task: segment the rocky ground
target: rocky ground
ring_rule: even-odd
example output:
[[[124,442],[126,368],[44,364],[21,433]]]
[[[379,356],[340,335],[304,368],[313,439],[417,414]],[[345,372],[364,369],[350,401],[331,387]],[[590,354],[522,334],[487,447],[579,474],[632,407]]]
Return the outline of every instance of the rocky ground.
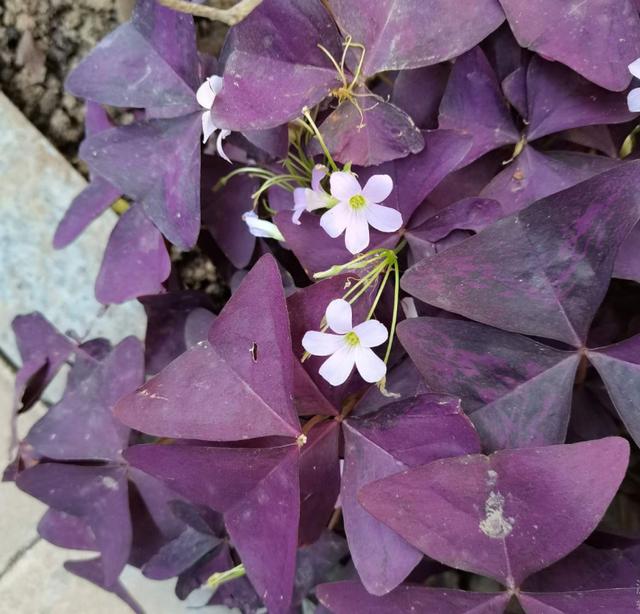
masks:
[[[83,134],[83,102],[64,92],[64,80],[69,71],[92,49],[99,40],[129,16],[134,0],[1,0],[0,5],[0,85],[3,91],[29,119],[74,165],[78,166],[77,149]],[[210,53],[218,52],[225,34],[225,26],[202,20],[198,24],[200,50]]]
[[[83,103],[64,92],[63,83],[67,73],[102,37],[117,25],[119,18],[126,18],[128,2],[116,0],[4,0],[0,5],[0,83],[4,92],[29,119],[70,160],[75,160],[78,144],[83,132]]]

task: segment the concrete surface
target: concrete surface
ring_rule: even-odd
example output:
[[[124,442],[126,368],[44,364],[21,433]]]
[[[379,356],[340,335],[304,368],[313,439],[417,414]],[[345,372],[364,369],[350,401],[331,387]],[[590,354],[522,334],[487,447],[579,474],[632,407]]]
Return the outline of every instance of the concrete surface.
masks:
[[[142,336],[144,332],[144,311],[136,301],[109,307],[105,314],[94,296],[94,281],[100,265],[103,250],[116,219],[115,213],[108,211],[91,225],[79,239],[65,249],[56,252],[51,245],[54,230],[74,196],[82,190],[86,182],[31,124],[4,95],[0,93],[0,348],[14,365],[20,362],[10,326],[11,320],[18,314],[39,310],[62,331],[72,330],[79,335],[104,336],[115,342],[130,334]]]
[[[50,246],[54,230],[72,198],[84,187],[85,181],[0,92],[0,283],[0,470],[4,469],[8,457],[9,425],[13,395],[13,371],[1,358],[6,356],[14,366],[20,363],[9,323],[16,314],[39,310],[62,331],[72,330],[84,337],[104,336],[115,342],[130,334],[143,337],[145,324],[144,311],[136,302],[110,308],[105,312],[93,297],[93,284],[99,267],[102,251],[117,217],[109,211],[93,224],[80,239],[64,250],[57,252]],[[13,483],[0,483],[0,614],[127,614],[131,609],[116,597],[65,571],[61,565],[65,561],[94,555],[60,549],[40,539],[35,526],[46,509],[43,504],[18,490]],[[179,614],[189,609],[172,594],[175,581],[155,582],[144,578],[137,569],[126,567],[121,580],[148,614]],[[47,408],[39,404],[19,419],[19,432],[22,437]],[[66,377],[64,373],[58,378],[57,392],[49,393],[49,401],[57,398]],[[230,612],[226,609],[204,608],[207,614]]]

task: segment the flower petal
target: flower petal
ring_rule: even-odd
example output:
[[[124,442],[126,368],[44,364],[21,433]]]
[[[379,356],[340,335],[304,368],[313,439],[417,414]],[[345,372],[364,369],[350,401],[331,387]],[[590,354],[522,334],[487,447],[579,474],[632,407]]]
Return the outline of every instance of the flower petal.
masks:
[[[350,211],[347,204],[338,204],[323,214],[320,219],[320,225],[330,237],[335,238],[344,232],[350,219]]]
[[[342,201],[348,201],[353,195],[361,193],[361,187],[355,176],[351,173],[340,171],[338,171],[331,174],[330,179],[330,183],[331,195]]]
[[[285,241],[283,236],[275,224],[267,220],[260,219],[252,209],[242,215],[242,219],[246,223],[250,233],[251,234],[256,237],[274,239],[280,241]]]
[[[364,250],[369,244],[369,225],[366,217],[363,211],[352,211],[346,227],[345,240],[345,245],[349,253],[356,254]]]
[[[309,354],[317,356],[327,356],[333,354],[345,346],[342,335],[337,335],[315,331],[307,331],[303,337],[302,341],[302,345]]]
[[[217,75],[213,75],[208,78],[209,83],[212,90],[215,96],[221,92],[223,85],[223,77]]]
[[[390,207],[387,207],[376,204],[371,204],[364,209],[364,214],[369,224],[378,230],[384,232],[394,232],[400,229],[403,222],[401,213],[397,210]]]
[[[210,111],[204,111],[202,115],[203,141],[203,143],[206,143],[210,136],[215,132],[216,128],[211,117]]]
[[[349,332],[353,329],[352,320],[352,309],[350,304],[344,299],[334,299],[329,304],[326,310],[326,320],[329,327],[335,332],[341,334],[345,334]]]
[[[216,93],[213,89],[209,79],[200,85],[196,93],[196,98],[199,104],[204,108],[209,110],[212,106],[215,99]]]
[[[381,203],[389,196],[393,189],[393,180],[389,175],[383,174],[371,176],[362,190],[363,195],[372,203]]]
[[[293,194],[294,204],[292,219],[293,223],[300,226],[300,222],[299,220],[302,214],[306,209],[306,192],[310,188],[294,188]]]
[[[628,93],[627,100],[628,107],[631,112],[640,112],[640,88],[634,88]]]
[[[637,78],[640,78],[640,58],[638,58],[628,66],[628,68],[632,75]]]
[[[375,347],[384,343],[388,338],[388,332],[386,327],[380,322],[376,320],[368,320],[356,326],[353,330],[358,337],[362,346],[368,348]]]
[[[216,143],[216,147],[218,155],[225,160],[230,163],[232,162],[225,153],[222,147],[222,141],[232,132],[229,130],[221,129],[218,135]]]
[[[355,361],[356,367],[359,373],[364,380],[369,383],[375,383],[381,380],[386,374],[386,365],[371,349],[361,346],[356,348],[355,355]]]
[[[333,386],[337,386],[343,384],[348,378],[354,366],[356,353],[353,348],[344,345],[326,360],[319,369],[319,374]]]
[[[326,166],[321,164],[316,164],[312,170],[311,185],[312,190],[318,192],[323,190],[320,184],[321,180],[328,174],[328,170]]]

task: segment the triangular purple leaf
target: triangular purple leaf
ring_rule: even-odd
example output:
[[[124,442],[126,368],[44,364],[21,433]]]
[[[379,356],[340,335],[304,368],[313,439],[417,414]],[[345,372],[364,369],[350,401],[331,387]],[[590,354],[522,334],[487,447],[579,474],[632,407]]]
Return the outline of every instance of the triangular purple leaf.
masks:
[[[200,113],[193,113],[182,117],[142,121],[105,131],[86,139],[81,145],[80,154],[92,170],[106,179],[124,193],[143,205],[145,212],[161,232],[173,243],[186,250],[194,245],[200,228],[200,137],[202,129]]]
[[[380,71],[414,68],[435,64],[457,57],[480,42],[503,22],[504,14],[495,0],[478,0],[472,3],[448,0],[439,0],[371,3],[366,0],[330,0],[329,4],[343,33],[351,35],[355,42],[363,44],[366,50],[363,72],[369,77]]]
[[[221,448],[178,445],[145,445],[129,448],[126,453],[127,460],[133,465],[165,481],[172,489],[193,501],[223,512],[227,529],[247,569],[248,576],[271,612],[287,612],[292,595],[299,516],[298,448],[294,445],[266,449],[250,448]]]
[[[352,558],[361,579],[368,591],[376,595],[386,594],[401,583],[422,558],[422,553],[365,511],[357,501],[357,492],[363,486],[378,479],[401,472],[408,467],[423,464],[442,457],[477,452],[479,448],[478,438],[468,419],[462,414],[458,400],[451,397],[435,395],[424,395],[395,403],[361,419],[351,419],[345,423],[345,461],[342,481],[341,496],[345,528]]]
[[[193,88],[197,86],[197,62],[194,25],[191,17],[168,9],[153,0],[144,0],[140,4],[132,20],[120,26],[101,41],[67,78],[66,87],[74,95],[101,103],[121,107],[148,108],[163,108],[166,117],[183,115],[199,108]],[[193,63],[187,75],[179,73],[171,63],[172,57],[180,61],[178,50],[189,53]],[[156,20],[149,19],[154,12]]]
[[[428,384],[434,389],[457,395],[463,399],[463,406],[480,432],[485,451],[505,448],[546,445],[564,442],[568,426],[575,373],[579,362],[577,353],[557,350],[522,336],[508,333],[475,323],[441,318],[411,318],[399,323],[398,334],[400,340]]]
[[[119,219],[110,236],[96,281],[95,291],[97,300],[104,304],[121,303],[141,295],[160,293],[163,289],[161,284],[170,275],[171,263],[162,235],[147,217],[139,204],[129,208]]]
[[[368,593],[364,586],[355,580],[319,585],[316,591],[321,603],[333,614],[352,614],[365,611],[369,614],[406,614],[410,612],[431,612],[441,614],[502,614],[509,599],[507,594],[478,593],[456,590],[449,590],[407,585],[400,586],[392,592],[382,597],[377,597]]]
[[[31,429],[25,440],[39,455],[58,460],[116,460],[127,443],[129,430],[114,419],[112,411],[117,401],[142,383],[144,374],[143,351],[140,340],[129,336],[101,360],[77,358],[78,370],[82,372],[82,378],[73,379],[73,371],[62,399],[49,410]]]
[[[576,547],[594,530],[618,488],[626,471],[629,455],[629,445],[623,438],[612,438],[568,445],[499,451],[489,456],[475,455],[437,461],[367,485],[360,491],[359,500],[367,510],[429,556],[451,566],[488,576],[512,588],[519,586],[526,577],[560,559]],[[535,546],[536,556],[530,555]]]
[[[561,64],[545,61],[538,57],[534,57],[529,64],[527,71],[528,119],[527,139],[532,140],[556,132],[571,128],[599,124],[625,123],[631,120],[637,115],[629,111],[625,94],[606,90],[591,83]]]
[[[640,22],[637,11],[630,0],[610,1],[569,5],[553,0],[543,0],[533,3],[528,0],[500,0],[510,26],[519,44],[535,51],[544,57],[561,62],[602,87],[618,91],[626,89],[631,77],[627,69],[628,64],[640,56]],[[592,42],[588,47],[583,44],[586,39]]]
[[[481,196],[498,200],[502,205],[506,213],[514,213],[523,209],[530,204],[552,194],[568,188],[616,166],[620,162],[606,157],[573,152],[559,151],[541,153],[528,144],[516,159],[492,179],[481,192]]]
[[[640,440],[640,401],[638,394],[637,382],[640,375],[640,335],[636,335],[617,344],[588,351],[588,358],[598,372],[604,383],[608,393],[620,417],[636,442]]]
[[[215,441],[232,441],[272,435],[296,437],[301,431],[292,401],[293,380],[291,344],[288,317],[280,273],[273,257],[265,255],[253,268],[211,327],[208,341],[185,352],[137,391],[121,400],[116,409],[117,415],[125,424],[152,435]]]
[[[613,267],[617,248],[640,217],[640,162],[629,162],[568,189],[538,201],[521,212],[501,220],[477,235],[413,266],[403,275],[402,286],[407,292],[428,303],[505,330],[547,337],[579,346],[584,340],[595,312],[605,294]]]
[[[301,115],[303,107],[312,107],[328,95],[330,90],[340,84],[338,74],[325,54],[318,48],[318,44],[324,45],[334,57],[340,57],[341,50],[335,26],[322,4],[311,0],[264,0],[247,18],[230,30],[223,51],[224,70],[223,75],[224,83],[212,109],[212,119],[216,126],[236,131],[258,130],[275,127]]]
[[[502,95],[499,83],[492,68],[482,50],[477,47],[458,59],[454,65],[439,109],[439,128],[444,129],[456,129],[473,137],[473,146],[465,161],[471,162],[489,151],[508,144],[516,144],[521,137],[513,121],[507,104]]]
[[[364,107],[361,111],[349,100],[342,102],[321,124],[320,131],[328,148],[335,160],[344,163],[351,162],[355,165],[366,166],[373,166],[420,152],[424,146],[424,138],[410,117],[398,107],[370,93],[368,97],[360,98],[360,104]],[[314,141],[311,151],[315,154],[322,153],[318,143]]]
[[[104,582],[108,587],[114,583],[128,560],[132,536],[131,522],[129,514],[128,487],[125,467],[115,466],[82,466],[67,464],[49,463],[35,466],[19,475],[16,482],[20,489],[39,499],[56,510],[83,518],[91,529],[95,537],[97,547],[101,553],[104,571]]]

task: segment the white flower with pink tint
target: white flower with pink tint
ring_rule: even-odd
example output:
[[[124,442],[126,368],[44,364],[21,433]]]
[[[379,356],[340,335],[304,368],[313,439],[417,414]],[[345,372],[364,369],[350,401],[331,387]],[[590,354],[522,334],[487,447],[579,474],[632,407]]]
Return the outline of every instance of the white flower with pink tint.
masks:
[[[399,210],[380,205],[393,191],[393,181],[389,175],[373,175],[362,188],[355,176],[349,172],[339,171],[331,174],[330,179],[331,194],[338,203],[321,216],[320,225],[333,239],[345,232],[345,246],[353,255],[363,251],[369,244],[369,226],[383,232],[396,232],[402,225],[402,217]]]
[[[319,369],[319,374],[333,386],[337,386],[345,382],[355,366],[361,376],[366,382],[374,383],[383,379],[386,374],[386,364],[374,352],[371,348],[383,344],[388,338],[387,328],[377,320],[367,320],[355,326],[352,325],[352,312],[351,305],[343,299],[334,299],[328,306],[326,312],[327,325],[334,333],[311,331],[306,332],[302,340],[303,347],[309,354],[317,356],[330,356]]]
[[[196,98],[198,102],[205,110],[202,115],[203,141],[205,144],[212,134],[218,129],[213,122],[211,115],[211,109],[215,100],[216,96],[221,90],[223,86],[223,80],[221,76],[213,75],[207,79],[198,89],[196,93]],[[231,162],[224,152],[222,146],[223,140],[230,134],[230,130],[220,129],[218,135],[216,142],[216,148],[219,155],[228,162]]]
[[[300,224],[300,217],[304,211],[313,211],[318,209],[330,207],[336,201],[323,188],[321,184],[322,179],[328,174],[328,169],[325,165],[316,164],[312,171],[311,188],[295,188],[293,192],[294,202],[294,212],[291,220],[298,225]]]

